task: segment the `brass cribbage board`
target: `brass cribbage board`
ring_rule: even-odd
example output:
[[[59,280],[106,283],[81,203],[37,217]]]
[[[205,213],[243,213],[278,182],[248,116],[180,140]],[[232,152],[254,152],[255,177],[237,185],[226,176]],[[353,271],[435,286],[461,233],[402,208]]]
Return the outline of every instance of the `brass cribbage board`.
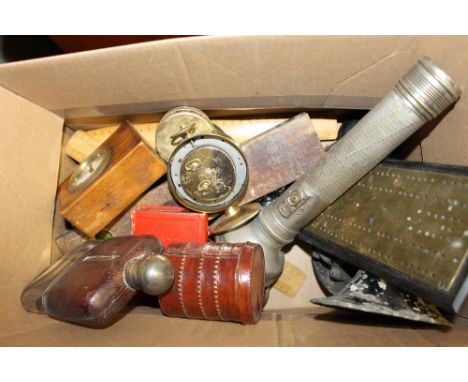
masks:
[[[456,311],[463,301],[468,289],[467,273],[468,261],[468,168],[455,166],[424,164],[405,161],[387,160],[370,172],[320,215],[301,233],[300,238],[341,259],[381,277],[449,311]]]

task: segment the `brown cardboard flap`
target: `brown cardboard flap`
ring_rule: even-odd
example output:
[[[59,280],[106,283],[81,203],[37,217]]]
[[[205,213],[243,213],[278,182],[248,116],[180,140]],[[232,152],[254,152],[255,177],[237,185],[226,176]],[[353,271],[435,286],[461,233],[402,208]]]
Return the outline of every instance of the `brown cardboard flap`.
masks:
[[[21,315],[23,309],[20,302],[21,291],[35,276],[49,264],[55,193],[57,181],[63,121],[55,115],[0,87],[0,130],[2,134],[0,141],[0,198],[1,202],[0,225],[0,260],[2,264],[0,268],[0,326],[2,334],[19,324],[18,319]]]
[[[226,108],[228,99],[231,107],[258,107],[256,100],[264,98],[273,107],[271,97],[276,97],[276,105],[294,107],[299,102],[321,107],[361,107],[383,96],[406,71],[423,55],[427,55],[461,82],[464,73],[459,70],[463,61],[468,59],[464,52],[468,39],[463,37],[353,36],[225,36],[221,37],[196,37],[153,42],[7,64],[0,67],[0,84],[43,107],[55,111],[91,108],[96,113],[100,108],[113,107],[113,114],[125,114],[127,106],[153,103],[153,109],[174,107],[184,103],[202,102],[207,109]]]
[[[163,316],[158,308],[146,306],[139,306],[121,317],[119,321],[104,329],[92,329],[53,320],[46,316],[24,312],[20,318],[28,327],[0,335],[0,345],[5,346],[468,346],[468,320],[459,319],[451,330],[427,325],[418,325],[412,322],[356,312],[339,311],[322,307],[264,312],[258,324],[245,326],[238,323],[184,319]]]
[[[420,57],[428,56],[451,76],[463,90],[467,89],[468,37],[446,36],[240,36],[224,37],[196,37],[152,42],[0,65],[0,84],[47,109],[69,118],[92,116],[144,113],[163,111],[182,104],[187,104],[206,110],[249,108],[371,108]],[[463,95],[453,110],[433,129],[434,124],[422,129],[417,138],[422,141],[422,156],[424,161],[468,165],[465,143],[468,139],[468,128],[465,122],[468,115],[468,96]],[[418,147],[409,158],[420,159]]]

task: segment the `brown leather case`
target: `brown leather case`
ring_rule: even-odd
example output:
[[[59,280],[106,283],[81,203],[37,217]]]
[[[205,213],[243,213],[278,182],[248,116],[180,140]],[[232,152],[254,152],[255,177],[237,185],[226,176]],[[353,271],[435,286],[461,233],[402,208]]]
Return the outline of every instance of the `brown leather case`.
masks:
[[[162,245],[159,240],[149,236],[128,236],[115,238],[104,241],[72,261],[62,271],[51,274],[44,273],[28,287],[23,294],[23,301],[29,300],[26,295],[37,296],[36,306],[38,311],[60,320],[72,322],[89,326],[105,326],[115,319],[118,313],[125,307],[136,291],[125,282],[124,270],[127,263],[134,258],[142,259],[150,255],[163,253]]]
[[[263,306],[265,289],[265,281],[264,258],[262,249],[259,245],[251,243],[240,244],[222,243],[206,243],[202,244],[188,243],[173,243],[165,249],[164,254],[171,262],[174,268],[175,278],[174,283],[170,290],[159,297],[160,307],[163,313],[170,316],[211,320],[234,321],[246,324],[253,324],[259,320]]]

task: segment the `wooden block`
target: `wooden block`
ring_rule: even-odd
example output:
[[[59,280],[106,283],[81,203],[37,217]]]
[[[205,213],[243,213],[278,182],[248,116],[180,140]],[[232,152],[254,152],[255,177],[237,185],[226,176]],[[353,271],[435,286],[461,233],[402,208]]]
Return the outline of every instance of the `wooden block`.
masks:
[[[59,195],[62,215],[75,226],[89,237],[93,237],[132,203],[150,186],[158,179],[166,173],[167,168],[164,162],[145,144],[140,136],[128,122],[124,122],[92,155],[76,169],[74,173],[59,186]]]
[[[249,178],[246,192],[239,205],[246,204],[293,182],[305,174],[307,170],[313,166],[324,153],[316,132],[311,123],[307,113],[302,113],[281,124],[243,143],[241,147],[248,164]]]
[[[213,122],[238,143],[243,143],[258,135],[266,132],[281,123],[285,122],[288,119],[280,119],[268,118],[266,119],[250,119],[226,120],[214,119]],[[118,125],[86,131],[78,130],[70,140],[66,147],[66,153],[79,163],[80,163],[113,133],[117,129]],[[310,122],[315,129],[320,140],[325,141],[336,139],[340,124],[334,119],[311,119]],[[157,127],[157,123],[139,123],[134,126],[144,141],[155,151],[155,132]]]

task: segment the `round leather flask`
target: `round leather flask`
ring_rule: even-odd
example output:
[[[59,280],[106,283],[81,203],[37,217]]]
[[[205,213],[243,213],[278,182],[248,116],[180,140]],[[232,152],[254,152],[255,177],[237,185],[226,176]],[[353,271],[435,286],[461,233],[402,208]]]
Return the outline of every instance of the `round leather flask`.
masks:
[[[233,321],[245,324],[254,324],[259,320],[263,307],[265,288],[265,272],[263,251],[259,245],[251,243],[236,244],[228,243],[219,244],[215,243],[173,243],[164,250],[164,254],[172,264],[175,276],[174,283],[167,293],[159,296],[160,308],[165,315],[180,317],[210,320]]]
[[[168,184],[173,195],[181,204],[190,209],[201,212],[212,213],[223,211],[242,197],[247,185],[248,177],[247,161],[237,145],[230,139],[224,136],[209,134],[205,134],[193,137],[181,143],[173,153],[169,161],[168,178]]]

